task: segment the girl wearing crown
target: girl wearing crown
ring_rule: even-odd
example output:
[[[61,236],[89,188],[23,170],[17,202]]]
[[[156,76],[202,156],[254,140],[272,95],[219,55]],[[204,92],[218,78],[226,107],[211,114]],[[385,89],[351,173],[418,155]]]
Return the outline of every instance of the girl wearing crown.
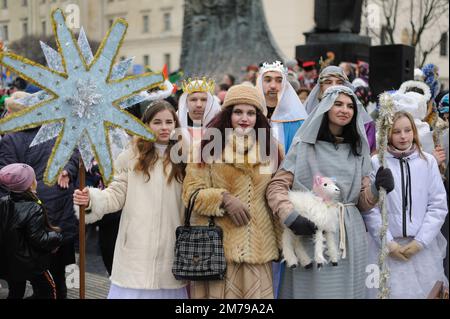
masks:
[[[280,226],[271,213],[266,201],[265,192],[272,175],[277,168],[282,155],[277,142],[270,135],[270,126],[265,116],[266,112],[262,96],[254,86],[236,85],[228,91],[223,106],[223,111],[217,115],[209,125],[208,129],[220,131],[222,141],[203,140],[202,151],[206,150],[210,143],[222,146],[215,149],[213,154],[206,155],[201,164],[188,164],[183,189],[183,199],[186,205],[194,193],[200,189],[194,207],[193,224],[206,225],[210,216],[215,217],[215,223],[223,229],[223,242],[227,266],[226,279],[219,281],[191,282],[191,297],[195,299],[270,299],[274,297],[272,281],[272,261],[279,259],[278,243]],[[260,135],[261,131],[265,133],[265,139]],[[257,134],[252,134],[257,130]]]

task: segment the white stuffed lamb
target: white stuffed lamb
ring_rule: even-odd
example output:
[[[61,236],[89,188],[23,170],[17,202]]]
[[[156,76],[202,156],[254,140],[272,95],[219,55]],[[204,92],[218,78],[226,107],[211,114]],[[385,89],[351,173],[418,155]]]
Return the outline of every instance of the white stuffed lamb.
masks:
[[[325,238],[329,256],[333,266],[337,266],[339,257],[338,248],[336,241],[336,233],[339,226],[339,208],[338,203],[340,199],[340,190],[330,178],[318,176],[314,176],[313,192],[290,191],[289,196],[290,200],[299,214],[313,222],[318,228],[314,236],[315,249],[314,252],[314,260],[319,268],[327,262],[323,255],[324,247],[323,243]],[[299,261],[301,266],[307,269],[312,268],[312,261],[306,252],[302,242],[304,236],[296,236],[289,228],[285,227],[282,238],[283,250],[284,259],[289,267],[295,268]]]

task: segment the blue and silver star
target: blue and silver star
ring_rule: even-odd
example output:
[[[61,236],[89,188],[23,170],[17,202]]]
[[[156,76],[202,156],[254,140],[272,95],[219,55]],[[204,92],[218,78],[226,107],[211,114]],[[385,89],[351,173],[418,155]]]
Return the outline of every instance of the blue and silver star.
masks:
[[[121,19],[117,20],[102,43],[94,58],[84,33],[82,31],[78,43],[65,23],[65,18],[61,10],[57,9],[52,13],[52,17],[59,53],[42,44],[48,63],[48,68],[11,53],[1,53],[0,63],[29,81],[34,83],[45,90],[32,98],[27,104],[38,103],[22,111],[0,121],[0,132],[4,133],[42,126],[34,145],[58,136],[57,140],[45,172],[45,182],[53,185],[73,152],[78,146],[84,158],[89,158],[88,154],[92,149],[105,181],[110,182],[113,175],[113,166],[108,135],[112,128],[121,128],[132,134],[151,141],[155,137],[147,126],[123,110],[136,100],[144,91],[163,86],[164,80],[163,75],[150,73],[132,77],[124,77],[125,71],[130,64],[130,59],[115,66],[113,64],[120,48],[127,29],[127,23]]]

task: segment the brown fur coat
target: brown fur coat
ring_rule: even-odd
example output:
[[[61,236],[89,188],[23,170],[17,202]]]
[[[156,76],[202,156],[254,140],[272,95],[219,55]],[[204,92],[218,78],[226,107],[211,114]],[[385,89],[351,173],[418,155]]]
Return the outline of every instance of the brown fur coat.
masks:
[[[265,194],[268,185],[272,178],[272,174],[262,174],[261,170],[275,163],[248,160],[248,149],[258,148],[257,143],[253,143],[246,151],[244,155],[244,163],[230,163],[229,156],[236,158],[236,141],[229,143],[224,149],[225,163],[199,164],[188,164],[183,187],[183,200],[186,206],[192,194],[197,190],[202,188],[197,197],[191,222],[194,225],[208,225],[208,216],[214,216],[216,224],[223,229],[225,256],[228,262],[256,264],[262,264],[279,259],[279,241],[281,233],[281,225],[268,206]],[[228,192],[246,204],[252,219],[248,225],[239,227],[234,224],[222,207],[222,196],[223,192]]]

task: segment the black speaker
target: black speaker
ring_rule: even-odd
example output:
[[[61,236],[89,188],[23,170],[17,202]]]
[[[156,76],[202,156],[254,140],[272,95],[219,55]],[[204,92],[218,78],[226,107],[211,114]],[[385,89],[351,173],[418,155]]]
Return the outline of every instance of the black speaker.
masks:
[[[371,88],[375,97],[386,91],[397,90],[403,82],[414,79],[415,57],[415,50],[413,46],[399,45],[386,45],[382,46],[374,46],[370,48],[370,75],[369,79]]]

